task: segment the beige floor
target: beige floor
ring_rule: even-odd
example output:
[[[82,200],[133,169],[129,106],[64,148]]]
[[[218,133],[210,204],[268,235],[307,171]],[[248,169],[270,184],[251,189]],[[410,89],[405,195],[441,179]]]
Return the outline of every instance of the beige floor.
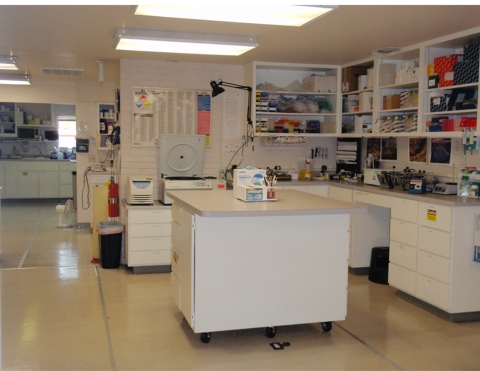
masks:
[[[367,276],[349,276],[347,320],[335,323],[331,332],[325,333],[318,324],[279,327],[274,340],[264,337],[263,328],[213,333],[210,343],[203,344],[190,328],[169,297],[169,274],[152,274],[134,275],[126,268],[106,270],[91,263],[91,235],[83,229],[60,230],[53,227],[58,223],[54,204],[22,204],[2,204],[2,252],[0,258],[2,349],[3,370],[480,370],[480,322],[449,323],[398,298],[394,288],[369,282]],[[290,342],[291,346],[275,352],[269,345],[273,340]]]

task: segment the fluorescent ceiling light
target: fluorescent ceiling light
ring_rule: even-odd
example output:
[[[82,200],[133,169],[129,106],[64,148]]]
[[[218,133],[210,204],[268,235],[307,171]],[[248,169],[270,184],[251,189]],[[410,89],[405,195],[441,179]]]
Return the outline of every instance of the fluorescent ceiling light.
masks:
[[[9,55],[5,56],[0,56],[0,69],[5,70],[18,70],[18,65],[17,67],[18,59],[19,58],[12,56],[7,56]]]
[[[212,55],[222,55],[237,56],[246,52],[258,46],[255,37],[212,35],[172,32],[149,30],[123,29],[117,29],[115,35],[115,41],[114,46],[116,50],[146,51],[151,52],[178,53]]]
[[[19,85],[30,85],[30,76],[28,75],[8,74],[0,74],[0,84]]]
[[[293,26],[300,26],[339,7],[334,5],[311,6],[283,5],[279,4],[269,5],[264,5],[260,3],[253,5],[247,2],[244,6],[227,2],[224,4],[217,4],[213,7],[208,7],[203,2],[193,3],[190,4],[142,5],[135,6],[133,9],[134,15],[142,15],[175,18],[230,22],[242,23],[261,24]]]

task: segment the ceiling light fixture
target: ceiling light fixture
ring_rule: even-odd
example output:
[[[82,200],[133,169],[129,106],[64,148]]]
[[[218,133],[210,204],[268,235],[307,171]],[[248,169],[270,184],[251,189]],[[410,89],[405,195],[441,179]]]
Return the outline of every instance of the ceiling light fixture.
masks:
[[[230,3],[222,4],[215,4],[215,7],[208,7],[200,1],[197,6],[193,1],[191,4],[184,4],[178,5],[178,3],[165,5],[139,5],[133,7],[132,12],[136,15],[142,15],[175,18],[217,21],[243,23],[294,26],[300,26],[329,12],[339,7],[335,5],[312,6],[296,5],[263,5],[260,3],[251,6],[251,4],[241,5],[235,5]]]
[[[18,59],[18,58],[14,56],[2,55],[4,56],[0,56],[0,69],[3,70],[18,70],[18,65],[17,67]]]
[[[17,85],[30,85],[30,77],[29,75],[9,74],[0,74],[0,84]]]
[[[114,37],[115,39],[114,46],[116,50],[146,51],[151,52],[174,53],[198,54],[207,55],[218,55],[237,56],[246,52],[258,46],[255,37],[231,36],[200,34],[173,32],[150,30],[126,29],[122,28],[116,30]]]

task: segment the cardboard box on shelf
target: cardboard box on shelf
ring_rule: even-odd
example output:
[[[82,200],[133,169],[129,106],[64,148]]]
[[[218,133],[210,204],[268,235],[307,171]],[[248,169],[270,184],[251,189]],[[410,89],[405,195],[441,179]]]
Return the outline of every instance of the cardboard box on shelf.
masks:
[[[366,111],[372,111],[373,107],[373,92],[360,92],[359,95],[359,111],[365,112]]]
[[[307,77],[302,80],[304,87],[306,91],[318,92],[327,93],[336,93],[337,83],[337,76],[319,75],[312,75]]]
[[[435,75],[434,66],[434,64],[428,64],[427,67],[427,76],[430,76],[428,77]]]
[[[367,73],[367,88],[372,89],[374,85],[374,78],[375,72],[374,67],[370,67],[372,68],[368,68]]]
[[[450,98],[450,94],[444,94],[443,96],[439,96],[431,97],[430,100],[430,112],[442,112],[447,110],[448,104]]]
[[[355,115],[355,132],[358,133],[364,133],[371,132],[372,128],[372,116],[370,115],[360,115],[362,116],[357,115],[356,117]]]
[[[460,85],[464,84],[477,83],[479,80],[479,63],[477,59],[477,61],[467,60],[469,61],[460,62],[455,65],[454,68],[453,85]]]
[[[336,122],[334,121],[326,121],[320,123],[320,132],[323,133],[336,133]]]
[[[351,67],[346,67],[342,69],[342,92],[346,92],[359,90],[358,87],[358,77],[362,75],[367,75],[367,67],[355,66],[349,66]]]
[[[449,72],[453,72],[455,64],[463,61],[463,55],[459,54],[450,54],[452,55],[448,55],[440,57],[434,58],[434,72],[436,73]]]
[[[366,75],[360,75],[358,78],[358,90],[366,90],[368,87],[368,76]]]
[[[383,110],[387,110],[398,109],[400,108],[400,95],[398,94],[392,94],[394,95],[387,96],[383,96]]]

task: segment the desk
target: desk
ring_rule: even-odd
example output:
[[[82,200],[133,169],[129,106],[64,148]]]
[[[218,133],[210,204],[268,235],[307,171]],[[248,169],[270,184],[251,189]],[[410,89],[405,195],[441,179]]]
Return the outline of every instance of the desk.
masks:
[[[220,192],[185,191],[168,193],[173,200],[172,211],[172,297],[195,333],[202,333],[201,340],[207,343],[210,339],[210,332],[259,327],[266,327],[267,336],[273,337],[276,331],[275,326],[319,322],[326,331],[331,330],[331,321],[345,320],[347,301],[348,256],[349,236],[349,217],[351,213],[367,213],[367,207],[292,190],[277,190],[277,202],[245,202],[235,199],[232,191]]]

